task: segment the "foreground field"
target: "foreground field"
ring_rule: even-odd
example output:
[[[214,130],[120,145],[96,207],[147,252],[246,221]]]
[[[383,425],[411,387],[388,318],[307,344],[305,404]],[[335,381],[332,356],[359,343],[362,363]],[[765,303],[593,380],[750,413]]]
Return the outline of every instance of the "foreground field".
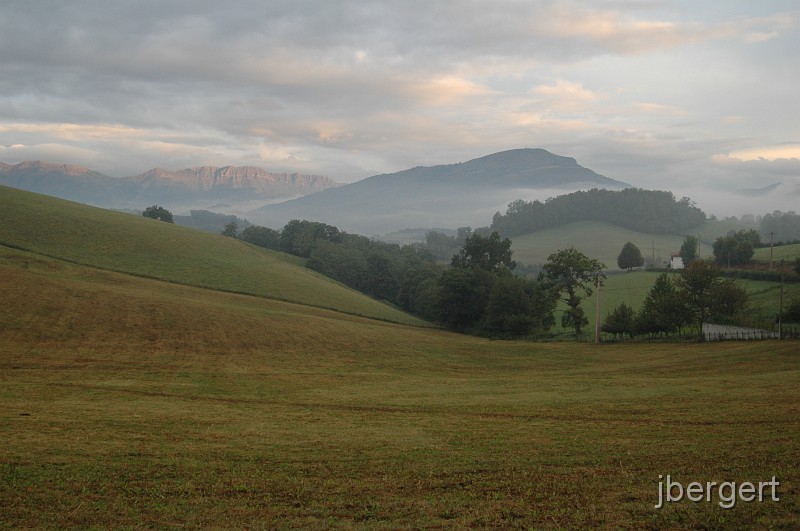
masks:
[[[800,520],[800,367],[796,342],[605,346],[488,341],[427,329],[403,326],[286,302],[177,285],[69,264],[23,252],[5,250],[0,263],[0,467],[0,527],[361,527],[393,529],[400,527],[798,527]],[[726,511],[713,501],[672,503],[657,511],[659,474],[681,481],[780,481],[780,501],[740,502]]]

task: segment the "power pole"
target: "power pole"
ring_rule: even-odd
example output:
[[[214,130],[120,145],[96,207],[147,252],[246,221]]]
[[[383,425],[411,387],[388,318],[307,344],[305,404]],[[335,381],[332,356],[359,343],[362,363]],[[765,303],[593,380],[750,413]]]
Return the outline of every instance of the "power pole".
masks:
[[[773,260],[774,240],[774,232],[771,232],[770,251],[770,267],[769,269],[771,273],[773,269]]]
[[[599,336],[600,326],[599,322],[600,318],[599,312],[601,292],[600,291],[600,274],[598,271],[597,280],[597,288],[596,305],[595,328],[595,343],[599,343]]]
[[[781,259],[780,270],[780,291],[779,314],[779,320],[778,324],[779,332],[779,340],[783,340],[782,329],[782,315],[783,309],[784,287],[784,259]]]

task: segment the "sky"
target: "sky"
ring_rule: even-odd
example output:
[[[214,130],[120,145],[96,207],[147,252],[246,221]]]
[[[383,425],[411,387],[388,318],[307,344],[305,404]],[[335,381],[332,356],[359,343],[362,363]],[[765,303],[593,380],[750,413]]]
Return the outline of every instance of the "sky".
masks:
[[[598,173],[645,188],[725,190],[763,187],[776,182],[793,182],[800,191],[800,5],[795,1],[681,0],[388,0],[364,1],[330,0],[147,0],[112,2],[105,0],[11,0],[0,3],[0,161],[10,164],[31,160],[78,164],[119,178],[157,167],[175,169],[205,165],[249,165],[279,171],[321,174],[345,183],[413,167],[460,162],[507,149],[536,146],[570,158]]]

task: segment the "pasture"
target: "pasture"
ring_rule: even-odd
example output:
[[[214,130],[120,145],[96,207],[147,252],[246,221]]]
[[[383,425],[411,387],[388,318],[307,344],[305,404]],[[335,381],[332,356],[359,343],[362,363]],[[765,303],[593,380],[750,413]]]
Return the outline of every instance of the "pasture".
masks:
[[[629,241],[637,246],[645,259],[652,259],[654,254],[657,265],[670,262],[670,253],[679,251],[685,236],[670,234],[645,234],[602,222],[587,221],[574,223],[554,228],[545,229],[529,234],[512,238],[512,247],[515,261],[528,265],[545,264],[550,254],[560,249],[574,247],[590,257],[601,261],[610,269],[618,269],[617,258],[623,246]],[[700,242],[700,256],[712,255],[712,249],[710,245]]]
[[[800,374],[797,343],[785,341],[697,344],[610,344],[491,341],[421,326],[418,320],[305,270],[296,260],[227,239],[124,214],[113,213],[0,187],[0,302],[0,528],[372,528],[376,529],[464,527],[789,528],[800,526]],[[657,510],[660,475],[683,482],[779,481],[779,501],[741,503],[722,509],[718,495],[704,502],[677,501]],[[607,302],[643,296],[656,275],[635,273],[609,278]]]
[[[287,302],[197,288],[91,268],[6,248],[1,257],[0,419],[0,527],[351,527],[388,529],[402,527],[796,527],[800,521],[800,366],[796,342],[660,345],[607,345],[489,341],[430,329],[405,326]],[[780,502],[740,503],[726,511],[713,501],[673,503],[656,510],[659,474],[683,481],[780,481]]]

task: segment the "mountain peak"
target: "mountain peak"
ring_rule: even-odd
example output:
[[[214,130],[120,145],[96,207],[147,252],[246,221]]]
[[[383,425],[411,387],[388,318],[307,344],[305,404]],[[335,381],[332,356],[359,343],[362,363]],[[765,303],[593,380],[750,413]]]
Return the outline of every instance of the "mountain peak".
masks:
[[[90,170],[81,166],[70,164],[56,164],[38,160],[33,161],[25,161],[10,167],[21,171],[57,172],[72,176],[82,175],[90,172]],[[5,167],[9,168],[9,166],[4,165]]]

